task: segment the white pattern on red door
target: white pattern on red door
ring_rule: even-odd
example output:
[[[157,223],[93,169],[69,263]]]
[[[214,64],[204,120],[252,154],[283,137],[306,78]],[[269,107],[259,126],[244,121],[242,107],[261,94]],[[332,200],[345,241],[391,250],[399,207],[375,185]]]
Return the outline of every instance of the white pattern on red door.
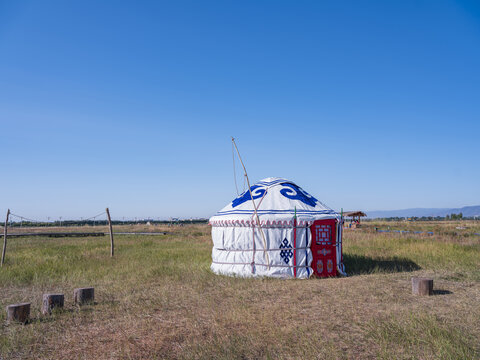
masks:
[[[336,219],[330,219],[326,220],[316,220],[311,227],[312,239],[312,243],[311,248],[313,257],[314,271],[315,275],[321,277],[336,276],[337,269],[336,268]]]

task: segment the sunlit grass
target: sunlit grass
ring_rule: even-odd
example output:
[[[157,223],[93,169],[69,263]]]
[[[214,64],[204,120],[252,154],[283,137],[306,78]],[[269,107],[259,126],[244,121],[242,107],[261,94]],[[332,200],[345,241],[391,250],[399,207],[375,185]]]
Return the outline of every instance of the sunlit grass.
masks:
[[[348,257],[364,257],[366,262],[374,260],[391,260],[395,261],[399,264],[403,261],[410,264],[405,270],[409,267],[412,270],[417,270],[413,264],[422,269],[438,270],[456,272],[463,272],[466,277],[478,280],[480,280],[479,258],[480,250],[480,240],[476,243],[471,243],[463,244],[456,242],[446,242],[443,238],[440,242],[435,236],[420,236],[414,237],[410,235],[384,234],[380,234],[361,232],[346,232],[344,238],[344,251],[348,261]],[[381,268],[375,270],[382,272]],[[388,268],[384,269],[388,272]]]
[[[109,237],[71,238],[13,238],[8,242],[7,262],[0,272],[0,304],[3,308],[10,303],[32,301],[32,321],[26,326],[1,326],[0,331],[0,358],[169,358],[216,359],[367,358],[437,358],[473,358],[480,356],[480,330],[474,318],[480,316],[480,245],[469,238],[402,235],[373,233],[370,228],[345,232],[344,253],[348,278],[282,281],[277,279],[246,279],[218,276],[210,272],[211,252],[210,228],[205,225],[168,228],[169,235],[151,236],[122,235],[115,238],[116,248],[115,258],[110,258]],[[450,294],[421,298],[411,296],[410,276],[434,276],[436,286]],[[65,292],[66,308],[47,318],[39,313],[42,292]],[[72,303],[73,288],[94,285],[97,304],[80,308]],[[4,322],[6,314],[2,311],[0,321]]]
[[[393,351],[399,354],[404,353],[405,356],[398,356],[419,359],[475,359],[478,353],[469,345],[479,339],[473,339],[471,335],[451,326],[446,322],[440,319],[435,316],[410,313],[402,317],[393,316],[386,319],[371,321],[368,325],[370,332],[367,334],[379,342],[381,349],[380,354],[382,359],[390,359]]]

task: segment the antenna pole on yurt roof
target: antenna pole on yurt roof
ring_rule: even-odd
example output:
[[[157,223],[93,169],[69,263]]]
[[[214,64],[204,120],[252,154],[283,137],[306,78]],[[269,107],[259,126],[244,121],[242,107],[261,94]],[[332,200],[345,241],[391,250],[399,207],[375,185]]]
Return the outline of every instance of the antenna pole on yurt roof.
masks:
[[[236,144],[234,139],[232,136],[232,141],[234,145],[245,174],[246,179],[248,188],[253,205],[255,214],[260,231],[262,235],[262,239],[264,247],[264,256],[266,257],[268,269],[270,269],[270,263],[268,254],[266,251],[266,241],[264,233],[260,223],[260,221],[257,210],[257,207],[254,200],[247,172]]]

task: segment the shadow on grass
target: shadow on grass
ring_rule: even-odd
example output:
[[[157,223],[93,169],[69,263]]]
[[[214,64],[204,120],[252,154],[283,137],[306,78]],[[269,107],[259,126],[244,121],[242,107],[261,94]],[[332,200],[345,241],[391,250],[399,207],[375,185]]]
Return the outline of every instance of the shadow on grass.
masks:
[[[433,295],[445,295],[452,294],[454,293],[448,290],[433,290]]]
[[[347,274],[350,275],[356,275],[376,273],[384,273],[407,272],[416,271],[422,268],[414,262],[408,259],[402,258],[380,259],[376,259],[360,255],[356,255],[344,254],[344,262]]]

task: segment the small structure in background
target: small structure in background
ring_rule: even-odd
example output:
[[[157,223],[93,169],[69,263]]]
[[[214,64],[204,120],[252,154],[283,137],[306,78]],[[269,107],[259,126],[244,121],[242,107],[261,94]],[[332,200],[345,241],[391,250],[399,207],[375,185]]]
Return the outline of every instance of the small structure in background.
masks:
[[[365,217],[367,216],[364,212],[360,211],[347,211],[349,212],[344,212],[343,214],[345,218],[351,218],[349,223],[347,219],[347,221],[344,222],[347,223],[348,223],[348,227],[351,228],[355,228],[360,227],[360,221],[361,217]]]

